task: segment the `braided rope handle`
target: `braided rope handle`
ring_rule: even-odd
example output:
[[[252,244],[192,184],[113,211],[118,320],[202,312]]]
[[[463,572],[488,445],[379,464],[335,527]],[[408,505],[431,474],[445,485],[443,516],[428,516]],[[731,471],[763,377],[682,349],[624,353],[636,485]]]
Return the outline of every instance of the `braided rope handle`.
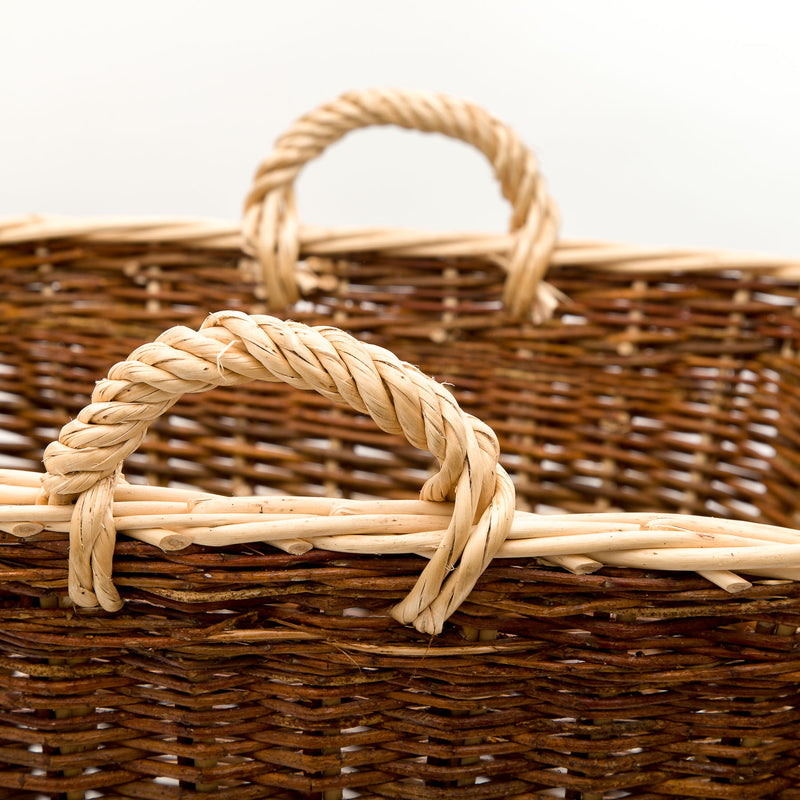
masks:
[[[77,605],[117,611],[123,604],[111,578],[116,533],[111,508],[114,486],[120,476],[123,459],[139,447],[151,422],[171,408],[184,393],[201,392],[217,386],[241,384],[253,380],[282,381],[298,389],[313,389],[327,398],[368,414],[386,432],[403,435],[411,444],[434,454],[441,468],[423,486],[421,499],[439,501],[454,496],[454,509],[448,531],[411,593],[391,611],[396,620],[428,633],[439,633],[447,617],[458,607],[504,541],[514,514],[514,488],[498,461],[499,449],[494,432],[479,420],[463,412],[447,389],[383,348],[366,344],[335,328],[310,326],[227,310],[210,316],[197,332],[182,326],[171,328],[111,368],[107,378],[97,383],[91,401],[45,450],[43,485],[51,503],[75,502],[70,524],[69,595]]]
[[[522,317],[534,307],[541,282],[556,245],[559,212],[547,192],[534,156],[512,129],[480,107],[468,101],[437,93],[371,89],[347,93],[300,118],[276,143],[273,152],[259,166],[245,204],[243,232],[247,249],[259,262],[269,302],[274,310],[283,309],[299,299],[295,267],[300,253],[299,226],[293,184],[304,165],[352,130],[373,125],[392,125],[427,132],[438,132],[473,145],[488,158],[501,185],[503,194],[513,208],[510,230],[514,237],[507,264],[508,275],[503,296],[504,305],[515,317]]]

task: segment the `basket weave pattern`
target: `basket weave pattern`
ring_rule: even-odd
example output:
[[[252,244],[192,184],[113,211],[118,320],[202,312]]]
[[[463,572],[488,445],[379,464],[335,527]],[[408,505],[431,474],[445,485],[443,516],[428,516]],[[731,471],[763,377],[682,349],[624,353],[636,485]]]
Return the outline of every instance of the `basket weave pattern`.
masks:
[[[121,611],[76,607],[69,598],[69,536],[49,529],[25,539],[0,532],[0,797],[21,798],[299,798],[541,798],[662,800],[668,798],[800,799],[800,582],[760,581],[734,596],[694,574],[608,567],[594,574],[574,574],[533,558],[494,560],[436,637],[399,624],[388,614],[414,590],[426,563],[416,555],[354,555],[314,550],[295,556],[262,543],[168,551],[120,535],[114,546],[113,582],[125,603]],[[0,448],[21,489],[34,491],[44,451],[85,408],[98,380],[115,364],[174,325],[196,330],[218,309],[283,317],[308,325],[333,325],[446,383],[462,410],[498,435],[501,467],[512,477],[519,511],[689,513],[800,528],[800,263],[719,253],[672,251],[555,240],[557,216],[531,155],[501,124],[470,104],[434,95],[367,91],[341,99],[299,121],[258,171],[242,227],[214,222],[22,219],[0,224]],[[157,418],[123,467],[128,482],[230,496],[275,494],[409,500],[431,476],[431,458],[421,442],[315,393],[284,384],[231,383],[200,394],[187,394]],[[473,143],[491,160],[513,209],[510,233],[490,236],[386,231],[332,231],[299,225],[291,185],[302,165],[353,127],[389,123],[446,133]],[[87,487],[70,485],[64,499]]]

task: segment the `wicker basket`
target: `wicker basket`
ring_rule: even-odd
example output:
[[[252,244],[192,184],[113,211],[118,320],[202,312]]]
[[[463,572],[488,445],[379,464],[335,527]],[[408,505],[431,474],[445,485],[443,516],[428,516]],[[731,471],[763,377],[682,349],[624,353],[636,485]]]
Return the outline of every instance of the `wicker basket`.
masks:
[[[297,121],[258,170],[242,226],[200,221],[24,218],[0,222],[0,575],[0,797],[314,799],[668,798],[800,800],[800,533],[800,263],[756,257],[557,241],[557,216],[531,154],[505,125],[469,103],[434,94],[368,90],[347,95]],[[299,226],[291,185],[303,165],[353,128],[385,124],[443,133],[475,145],[489,158],[514,212],[508,235],[429,234],[409,231],[315,229]]]

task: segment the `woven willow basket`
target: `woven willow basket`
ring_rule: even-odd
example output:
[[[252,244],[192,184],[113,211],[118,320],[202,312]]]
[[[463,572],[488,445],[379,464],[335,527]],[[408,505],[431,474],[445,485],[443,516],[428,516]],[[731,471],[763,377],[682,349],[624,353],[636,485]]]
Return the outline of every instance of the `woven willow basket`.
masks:
[[[201,221],[24,218],[0,222],[0,577],[0,797],[298,799],[691,798],[800,799],[800,394],[800,263],[719,253],[652,250],[557,239],[557,215],[532,156],[511,130],[476,106],[446,96],[368,90],[347,95],[297,121],[258,170],[242,226]],[[351,129],[383,123],[442,133],[471,143],[489,158],[512,209],[510,233],[496,236],[301,227],[291,186],[301,168]]]

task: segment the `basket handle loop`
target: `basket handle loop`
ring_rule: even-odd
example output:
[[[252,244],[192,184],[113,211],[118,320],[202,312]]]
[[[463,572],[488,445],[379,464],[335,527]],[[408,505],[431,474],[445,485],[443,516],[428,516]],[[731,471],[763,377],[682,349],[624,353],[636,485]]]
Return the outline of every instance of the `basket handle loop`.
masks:
[[[391,89],[370,89],[350,92],[302,117],[276,142],[273,152],[258,167],[252,187],[246,199],[243,229],[245,247],[259,262],[269,303],[273,310],[282,310],[300,298],[295,268],[300,254],[299,227],[293,184],[304,165],[352,130],[373,125],[392,125],[427,132],[438,132],[473,145],[489,159],[502,188],[503,195],[512,205],[511,232],[515,234],[513,246],[507,257],[507,277],[503,298],[505,306],[512,315],[523,318],[534,307],[539,287],[556,244],[558,225],[558,210],[548,194],[533,154],[512,129],[480,107],[468,101],[442,94]]]
[[[439,633],[446,618],[458,607],[505,539],[513,518],[514,488],[498,461],[499,447],[492,429],[462,410],[446,388],[381,347],[362,343],[334,327],[313,327],[229,310],[211,315],[197,332],[183,326],[173,327],[111,368],[107,378],[97,383],[91,401],[45,450],[43,485],[51,503],[75,502],[70,525],[69,595],[77,605],[117,611],[123,604],[111,578],[116,533],[111,508],[115,484],[120,476],[123,459],[139,447],[151,422],[172,407],[184,393],[202,392],[217,386],[260,380],[286,383],[298,389],[313,389],[327,398],[368,414],[386,432],[403,435],[411,444],[434,454],[441,468],[423,486],[421,498],[438,502],[454,496],[454,509],[448,531],[409,596],[391,611],[395,618],[428,633]]]

